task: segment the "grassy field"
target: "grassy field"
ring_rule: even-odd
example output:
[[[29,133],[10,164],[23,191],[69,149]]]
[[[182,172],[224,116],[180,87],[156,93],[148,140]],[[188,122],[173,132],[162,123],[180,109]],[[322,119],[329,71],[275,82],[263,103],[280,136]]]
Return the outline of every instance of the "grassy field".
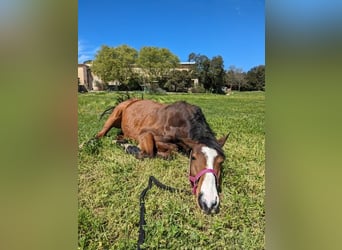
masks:
[[[224,147],[227,158],[223,166],[223,171],[220,213],[212,216],[204,215],[196,206],[194,196],[164,191],[154,186],[146,196],[146,237],[144,246],[148,249],[265,249],[265,92],[253,92],[239,93],[235,92],[229,96],[206,94],[188,94],[144,95],[144,99],[151,99],[166,103],[183,100],[201,107],[209,124],[219,137],[231,131],[231,135]],[[136,249],[138,236],[139,210],[139,194],[147,186],[148,176],[153,175],[163,183],[181,189],[191,190],[188,178],[188,158],[178,153],[173,160],[152,159],[138,160],[124,152],[111,141],[118,130],[112,129],[108,136],[93,148],[87,147],[79,151],[79,249]],[[106,118],[100,121],[98,119],[103,110],[116,102],[117,93],[88,93],[78,95],[78,139],[80,144],[88,140],[101,129]]]

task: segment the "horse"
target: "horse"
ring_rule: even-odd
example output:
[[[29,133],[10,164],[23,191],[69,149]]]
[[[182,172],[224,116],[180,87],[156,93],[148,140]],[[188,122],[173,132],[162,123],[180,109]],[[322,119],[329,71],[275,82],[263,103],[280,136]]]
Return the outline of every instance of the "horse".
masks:
[[[200,107],[188,103],[184,101],[180,101],[170,104],[164,104],[149,100],[145,100],[134,98],[123,101],[116,106],[106,110],[101,116],[106,112],[111,111],[111,112],[102,129],[95,137],[100,138],[106,135],[111,128],[119,128],[122,132],[117,136],[118,141],[124,142],[128,139],[136,141],[139,146],[133,146],[129,144],[124,144],[126,152],[131,154],[140,159],[147,157],[151,158],[159,156],[165,158],[178,151],[186,152],[189,156],[189,179],[193,193],[196,197],[197,204],[202,211],[207,214],[213,214],[218,213],[220,201],[219,196],[221,181],[221,170],[225,157],[223,147],[229,135],[224,136],[220,139],[216,139],[215,135],[206,120]]]

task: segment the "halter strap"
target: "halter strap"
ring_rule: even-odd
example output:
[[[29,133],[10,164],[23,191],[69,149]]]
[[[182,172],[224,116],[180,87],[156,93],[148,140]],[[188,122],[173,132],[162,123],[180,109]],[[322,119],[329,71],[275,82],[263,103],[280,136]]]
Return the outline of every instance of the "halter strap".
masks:
[[[196,192],[198,181],[202,175],[206,174],[207,173],[213,173],[216,178],[217,178],[217,175],[215,170],[206,168],[202,170],[195,176],[196,177],[190,175],[189,173],[189,180],[192,186],[193,190],[193,194],[196,194]]]

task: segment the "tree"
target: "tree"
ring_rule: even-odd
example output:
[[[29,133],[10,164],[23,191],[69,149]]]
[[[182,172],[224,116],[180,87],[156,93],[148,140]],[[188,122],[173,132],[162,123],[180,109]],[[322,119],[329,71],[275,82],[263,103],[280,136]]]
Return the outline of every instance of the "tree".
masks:
[[[176,68],[179,62],[179,58],[175,55],[171,53],[168,49],[164,48],[150,47],[144,47],[140,50],[137,62],[138,66],[141,68],[147,81],[152,82],[158,82],[164,77],[168,76],[172,70]]]
[[[84,64],[91,64],[92,62],[92,60],[87,60],[82,63]]]
[[[223,58],[220,56],[216,56],[211,59],[210,64],[209,70],[210,74],[210,82],[212,91],[216,93],[223,93],[222,87],[224,86],[224,77],[225,73],[224,69]]]
[[[260,65],[250,69],[247,73],[246,77],[248,88],[251,90],[265,90],[265,67],[264,65]]]
[[[243,70],[232,65],[232,66],[228,67],[230,68],[226,71],[225,76],[225,85],[226,85],[231,88],[231,89],[240,91],[242,87],[243,88],[244,88],[246,84],[246,74]]]
[[[180,92],[184,92],[188,90],[187,89],[191,87],[192,83],[190,72],[183,70],[184,71],[175,70],[171,72],[164,86],[168,91]]]
[[[198,81],[202,84],[205,89],[209,89],[211,85],[211,81],[209,76],[210,60],[207,56],[199,54],[191,53],[190,55],[189,53],[188,61],[191,62],[189,61],[195,62],[194,72],[194,76],[200,80]]]
[[[195,62],[195,60],[197,56],[196,54],[192,52],[192,53],[189,54],[188,58],[188,62]]]
[[[223,93],[222,88],[224,85],[224,77],[225,73],[224,69],[223,58],[220,56],[215,56],[210,60],[207,56],[193,53],[191,53],[188,58],[188,62],[193,61],[195,62],[195,75],[199,78],[199,82],[202,84],[205,89],[211,92],[219,93]]]
[[[138,52],[133,48],[126,45],[122,45],[117,47],[109,47],[104,45],[97,53],[93,62],[92,71],[97,75],[106,83],[117,80],[121,83],[126,84],[128,83],[133,74],[133,68],[138,56]]]
[[[114,55],[113,49],[105,45],[103,45],[100,50],[99,50],[95,56],[95,59],[92,64],[91,69],[94,73],[95,74],[100,77],[102,81],[107,82],[108,82],[112,80],[112,70],[113,66],[111,63],[112,59]]]

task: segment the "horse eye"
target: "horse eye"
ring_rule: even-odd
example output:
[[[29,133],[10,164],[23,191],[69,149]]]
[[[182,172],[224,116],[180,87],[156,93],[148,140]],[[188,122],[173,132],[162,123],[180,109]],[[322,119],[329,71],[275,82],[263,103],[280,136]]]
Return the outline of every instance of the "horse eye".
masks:
[[[195,160],[197,159],[193,156],[191,156],[191,160]]]
[[[222,165],[224,163],[224,159],[218,159],[218,161],[217,161],[219,165]]]

